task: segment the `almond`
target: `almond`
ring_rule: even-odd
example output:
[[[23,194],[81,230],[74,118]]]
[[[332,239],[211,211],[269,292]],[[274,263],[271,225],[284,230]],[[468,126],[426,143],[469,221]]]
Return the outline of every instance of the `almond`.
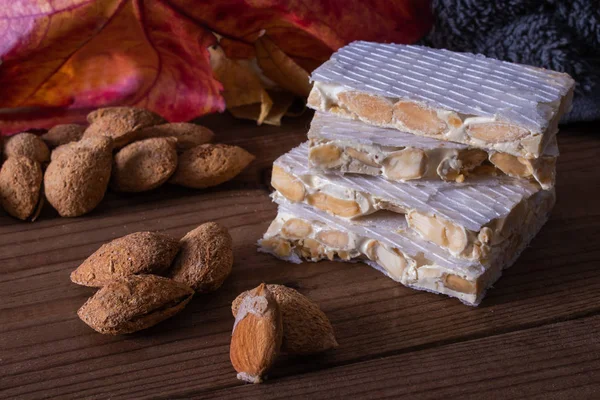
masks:
[[[177,167],[177,153],[175,149],[175,143],[174,139],[168,138],[152,138],[132,143],[124,147],[115,155],[112,172],[111,186],[114,190],[124,192],[141,192],[151,190],[160,186],[168,180],[175,171]]]
[[[244,381],[254,383],[260,383],[278,356],[282,342],[283,330],[281,313],[278,305],[273,295],[264,283],[245,295],[240,302],[233,329],[230,348],[230,359],[234,368],[238,372],[237,378]]]
[[[6,160],[0,171],[0,203],[7,213],[13,217],[25,220],[34,214],[40,200],[40,194],[43,176],[41,168],[38,162],[23,156],[14,156]]]
[[[383,162],[383,172],[386,177],[391,180],[409,180],[422,178],[427,171],[428,157],[426,153],[421,149],[407,147],[407,148],[392,153],[385,158]]]
[[[307,202],[314,207],[340,217],[349,218],[357,216],[361,214],[361,210],[360,206],[356,201],[352,200],[339,199],[339,198],[331,196],[322,192],[316,192],[307,196]]]
[[[341,159],[342,153],[341,149],[334,145],[329,143],[320,145],[309,148],[309,160],[311,164],[321,167],[326,168],[333,168],[340,165],[342,161]]]
[[[180,156],[178,167],[170,182],[176,184],[192,188],[200,189],[215,186],[225,182],[233,178],[241,172],[255,157],[240,147],[221,144],[205,144],[194,147],[186,151]]]
[[[524,178],[532,176],[533,172],[533,167],[530,161],[526,159],[505,153],[492,153],[489,157],[490,162],[507,175],[514,177],[519,177]]]
[[[81,139],[86,128],[85,126],[77,124],[61,124],[53,127],[54,128],[49,129],[47,133],[43,134],[40,138],[45,142],[48,147],[53,148],[72,142],[78,141]]]
[[[187,233],[180,241],[181,248],[172,266],[170,277],[176,281],[182,282],[200,292],[210,292],[219,288],[231,272],[233,263],[232,239],[226,228],[214,222],[208,222]]]
[[[24,156],[40,163],[44,163],[50,160],[50,152],[44,141],[34,134],[30,133],[20,133],[6,139],[4,143],[4,156],[6,159],[17,156]]]
[[[305,187],[302,182],[287,172],[282,168],[276,165],[273,165],[271,181],[271,185],[280,193],[290,201],[297,202],[304,200],[306,193]]]
[[[354,113],[366,121],[376,124],[388,124],[391,122],[393,113],[393,105],[391,101],[385,98],[380,97],[364,93],[348,91],[349,92],[342,92],[338,94],[339,104],[346,107],[350,111]]]
[[[282,351],[290,354],[301,355],[318,353],[338,347],[331,322],[315,303],[294,289],[282,285],[270,284],[266,287],[273,295],[281,311],[283,322],[283,334]],[[232,314],[237,317],[242,303],[252,291],[247,291],[240,294],[232,303]]]
[[[170,123],[153,126],[142,129],[136,133],[136,139],[138,140],[161,137],[171,137],[175,139],[178,152],[179,151],[183,151],[202,144],[210,143],[215,136],[212,130],[197,124],[181,122],[182,123]]]
[[[483,123],[468,125],[466,129],[467,134],[472,137],[486,142],[497,143],[519,140],[531,134],[528,130],[520,126],[501,122],[490,122],[488,123]]]
[[[101,136],[106,136],[113,139],[115,148],[120,148],[136,139],[136,135],[139,130],[147,127],[166,123],[167,121],[159,115],[148,110],[131,107],[110,107],[99,109],[88,114],[87,119],[90,124],[83,136],[85,138]]]
[[[114,335],[131,333],[148,328],[176,314],[184,308],[194,294],[193,290],[185,285],[166,278],[153,275],[131,275],[111,282],[96,292],[78,311],[79,318],[93,329],[100,333]]]
[[[446,123],[437,116],[437,112],[434,110],[413,102],[407,101],[398,101],[394,106],[393,114],[399,127],[407,130],[410,132],[416,132],[420,134],[431,135],[441,135],[447,128]]]
[[[102,137],[93,137],[61,146],[66,146],[49,164],[44,177],[45,194],[48,201],[58,212],[62,217],[73,217],[85,214],[93,210],[100,202],[104,196],[110,178],[112,162],[112,142],[110,138]]]
[[[71,280],[75,283],[86,286],[101,287],[120,277],[138,274],[161,274],[168,270],[179,249],[179,241],[165,234],[154,232],[138,232],[121,237],[103,245],[89,257],[75,270],[71,274]]]
[[[477,294],[477,282],[470,281],[457,275],[453,274],[446,274],[444,277],[444,286],[449,289],[459,292],[470,294]]]

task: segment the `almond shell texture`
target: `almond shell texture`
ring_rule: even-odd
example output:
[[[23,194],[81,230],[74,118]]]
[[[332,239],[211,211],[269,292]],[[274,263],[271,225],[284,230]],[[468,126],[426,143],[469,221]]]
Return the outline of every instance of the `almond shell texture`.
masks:
[[[110,178],[112,163],[112,142],[110,138],[98,137],[85,139],[58,147],[54,152],[59,151],[52,159],[46,170],[44,178],[45,195],[48,201],[58,212],[62,217],[73,217],[85,214],[93,210],[104,197]]]
[[[103,245],[91,255],[75,270],[71,274],[71,280],[75,283],[86,286],[101,287],[118,278],[138,274],[154,274],[161,275],[168,270],[179,249],[179,241],[165,234],[154,232],[137,232],[116,239]]]
[[[148,328],[180,312],[191,299],[194,293],[192,289],[185,285],[166,278],[153,275],[133,275],[114,281],[97,291],[78,311],[79,318],[93,329],[100,333],[114,335],[131,333]]]
[[[175,149],[175,141],[170,138],[152,138],[134,142],[124,147],[115,154],[112,172],[111,183],[111,188],[117,191],[126,192],[141,192],[151,190],[160,186],[168,180],[175,171],[177,167],[177,153]]]
[[[284,331],[282,351],[289,354],[299,355],[314,354],[338,347],[333,328],[328,318],[321,310],[318,305],[294,289],[282,285],[270,284],[266,286],[276,299],[282,314]],[[232,303],[232,314],[236,316],[241,303],[249,292],[247,291],[240,294]]]
[[[84,133],[83,138],[98,136],[107,136],[113,139],[115,148],[120,148],[135,140],[137,131],[146,127],[166,123],[167,121],[159,115],[148,110],[131,107],[108,107],[96,110],[87,115],[87,119],[90,124]]]
[[[2,207],[9,215],[22,220],[26,220],[35,212],[39,202],[43,176],[40,164],[36,161],[26,157],[20,156],[13,156],[6,160],[3,164],[0,170],[0,203]]]
[[[6,139],[4,143],[4,156],[6,159],[17,156],[23,156],[41,163],[49,162],[50,156],[50,151],[42,139],[34,134],[25,132],[17,134]]]
[[[180,155],[178,167],[170,182],[176,184],[192,188],[200,189],[215,186],[230,180],[239,174],[243,169],[247,167],[255,157],[240,147],[221,144],[205,144],[189,149]]]
[[[183,151],[203,144],[210,143],[215,136],[212,130],[197,124],[182,122],[177,123],[170,123],[152,126],[139,130],[136,135],[137,140],[140,140],[157,137],[173,137],[176,141],[176,146],[178,151]]]
[[[233,263],[232,239],[226,228],[215,222],[208,222],[187,233],[181,240],[180,250],[173,264],[169,275],[172,279],[186,284],[199,292],[211,292],[219,288],[231,272]]]

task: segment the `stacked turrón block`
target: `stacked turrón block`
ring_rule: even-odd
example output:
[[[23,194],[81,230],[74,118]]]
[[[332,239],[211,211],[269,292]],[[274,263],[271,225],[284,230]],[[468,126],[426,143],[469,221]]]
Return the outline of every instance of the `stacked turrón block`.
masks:
[[[279,205],[278,214],[259,243],[259,249],[291,262],[331,259],[365,262],[406,286],[455,297],[470,305],[478,305],[486,291],[515,260],[544,224],[555,202],[555,168],[558,152],[556,137],[559,119],[570,108],[574,82],[567,74],[494,60],[482,56],[416,46],[354,42],[337,52],[312,74],[313,87],[307,104],[316,110],[306,142],[275,161],[272,174],[273,198]]]

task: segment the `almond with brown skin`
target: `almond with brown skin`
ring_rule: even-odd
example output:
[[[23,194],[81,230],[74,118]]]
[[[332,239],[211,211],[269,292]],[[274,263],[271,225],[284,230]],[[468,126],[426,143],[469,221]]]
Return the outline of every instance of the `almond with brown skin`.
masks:
[[[171,138],[152,138],[132,143],[122,148],[114,157],[114,159],[111,182],[111,186],[114,190],[124,192],[141,192],[154,189],[166,182],[175,171],[177,167],[177,153],[175,149],[175,140]]]
[[[100,202],[104,196],[110,178],[112,163],[112,142],[110,138],[104,137],[92,137],[61,146],[57,150],[63,148],[58,155],[53,157],[45,173],[44,180],[45,193],[48,201],[58,212],[62,217],[73,217],[85,214],[93,210]]]
[[[79,318],[93,329],[100,333],[114,335],[131,333],[148,328],[180,312],[191,299],[194,293],[192,289],[181,283],[175,282],[167,278],[151,275],[133,275],[113,281],[96,292],[78,311]]]
[[[278,304],[264,283],[247,294],[240,304],[233,329],[230,350],[230,359],[234,368],[238,372],[237,378],[244,381],[254,383],[260,383],[278,356],[282,340],[283,332],[282,319]]]
[[[25,132],[14,135],[5,140],[4,145],[4,156],[6,159],[17,156],[24,156],[40,163],[44,163],[50,160],[50,152],[44,141],[34,134]]]
[[[318,305],[294,289],[282,285],[270,284],[266,286],[273,295],[279,306],[282,315],[284,332],[282,346],[282,351],[289,354],[300,355],[312,354],[326,351],[338,347],[332,326],[328,318],[320,309]],[[246,291],[240,294],[232,303],[232,314],[236,316],[242,302],[250,292]]]
[[[118,278],[138,274],[162,274],[169,268],[179,249],[179,241],[165,234],[154,232],[137,232],[116,239],[103,245],[89,257],[75,270],[71,274],[71,280],[77,284],[93,287],[101,287]]]
[[[68,143],[77,141],[81,139],[86,128],[85,126],[77,124],[60,124],[55,126],[48,130],[48,132],[39,137],[45,142],[48,147],[53,148],[63,145]]]
[[[183,151],[202,144],[210,143],[215,136],[213,131],[203,126],[191,123],[179,122],[181,123],[168,123],[145,128],[137,132],[136,136],[137,140],[159,137],[163,138],[168,137],[175,138],[178,151]]]
[[[181,248],[171,268],[169,275],[172,279],[186,284],[199,292],[210,292],[219,288],[231,272],[233,263],[232,239],[226,228],[214,222],[208,222],[187,233],[181,240]]]
[[[7,213],[16,218],[23,220],[27,219],[34,214],[40,200],[40,194],[43,176],[41,168],[38,162],[23,156],[13,156],[4,162],[0,171],[0,203]]]
[[[147,127],[166,123],[167,121],[159,115],[148,110],[131,107],[110,107],[99,109],[88,114],[87,119],[90,124],[84,133],[84,138],[99,136],[107,136],[113,139],[115,148],[120,148],[136,139],[136,135],[139,130]]]
[[[215,186],[225,182],[233,178],[241,172],[255,157],[240,147],[221,144],[205,144],[194,147],[184,152],[179,158],[179,164],[177,169],[170,182],[176,184],[192,188],[200,189]]]

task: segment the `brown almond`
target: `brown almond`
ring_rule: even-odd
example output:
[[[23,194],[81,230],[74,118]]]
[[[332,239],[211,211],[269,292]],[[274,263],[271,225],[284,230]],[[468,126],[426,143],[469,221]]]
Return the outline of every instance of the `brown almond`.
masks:
[[[307,200],[308,204],[321,210],[326,211],[334,215],[346,218],[354,217],[360,215],[362,211],[359,204],[355,201],[342,199],[320,192],[315,192],[307,196]]]
[[[132,143],[122,148],[114,157],[111,181],[111,186],[114,190],[124,192],[141,192],[151,190],[160,186],[168,180],[175,171],[177,167],[177,153],[175,149],[175,141],[170,138],[151,138]]]
[[[204,144],[190,149],[181,154],[178,167],[170,182],[176,184],[192,188],[200,189],[215,186],[225,182],[233,178],[241,172],[255,157],[240,147],[221,144]]]
[[[170,123],[153,126],[142,129],[136,133],[137,140],[152,138],[159,138],[171,137],[175,139],[178,152],[179,151],[184,151],[193,147],[211,142],[215,136],[212,130],[197,124],[181,122],[182,123]]]
[[[13,156],[4,162],[0,171],[0,203],[7,213],[13,217],[25,220],[34,214],[40,200],[40,194],[43,176],[41,168],[38,162],[23,156]]]
[[[359,92],[347,91],[349,92],[342,92],[338,94],[339,104],[346,107],[350,111],[354,113],[363,119],[371,123],[378,124],[388,124],[391,122],[393,113],[393,105],[391,101],[385,98]]]
[[[169,276],[176,281],[182,282],[199,292],[210,292],[219,288],[231,272],[233,263],[232,239],[226,228],[215,222],[208,222],[187,233],[180,241],[180,250],[172,266]]]
[[[50,152],[44,141],[34,134],[25,132],[17,134],[6,139],[4,143],[4,156],[6,159],[17,156],[24,156],[40,163],[44,163],[50,160]]]
[[[71,273],[71,281],[77,284],[93,287],[101,287],[118,278],[138,274],[155,274],[160,275],[168,270],[179,249],[179,241],[165,234],[154,232],[137,232],[116,239],[103,245],[83,262],[78,268]]]
[[[285,171],[281,166],[273,165],[271,181],[271,185],[280,193],[289,200],[293,202],[303,201],[306,195],[306,191],[303,183],[299,180]]]
[[[166,123],[167,121],[159,115],[148,110],[131,107],[109,107],[99,109],[88,114],[87,119],[90,124],[84,133],[83,137],[86,138],[98,136],[107,136],[113,139],[115,148],[120,148],[136,139],[136,135],[139,130],[147,127]]]
[[[175,282],[167,278],[151,275],[131,275],[111,282],[96,292],[78,311],[79,318],[93,329],[100,333],[114,335],[131,333],[148,328],[176,314],[183,309],[191,299],[194,293],[192,289],[181,283]]]
[[[77,124],[59,124],[48,130],[48,132],[39,137],[45,142],[48,147],[53,148],[72,142],[75,142],[81,139],[86,128],[85,126]]]
[[[409,131],[427,135],[441,135],[447,128],[447,124],[437,116],[437,112],[434,110],[410,101],[398,101],[394,106],[393,115],[400,127]]]
[[[230,359],[234,368],[238,372],[237,378],[244,381],[254,383],[260,383],[277,358],[281,345],[283,334],[282,318],[277,302],[264,283],[255,289],[249,292],[239,304],[233,329],[230,350]]]
[[[62,153],[66,152],[74,146],[77,142],[71,142],[59,146],[55,148],[51,151],[50,160],[53,161],[59,157]]]
[[[530,135],[530,132],[525,128],[514,124],[499,122],[489,122],[487,123],[483,123],[468,125],[466,129],[467,134],[472,137],[487,142],[494,143],[498,143],[518,140],[522,139],[526,136]]]
[[[281,285],[270,284],[266,286],[273,295],[279,306],[283,320],[283,334],[282,351],[290,354],[301,355],[318,353],[332,349],[338,346],[331,323],[327,317],[320,309],[318,305],[294,289]],[[246,291],[240,294],[232,303],[232,314],[237,316],[240,305],[250,292]]]
[[[52,159],[45,173],[44,180],[45,193],[48,201],[58,212],[62,217],[73,217],[85,214],[93,210],[100,202],[104,196],[110,178],[112,163],[112,142],[110,138],[104,137],[83,138],[81,141],[63,145],[67,147]]]

